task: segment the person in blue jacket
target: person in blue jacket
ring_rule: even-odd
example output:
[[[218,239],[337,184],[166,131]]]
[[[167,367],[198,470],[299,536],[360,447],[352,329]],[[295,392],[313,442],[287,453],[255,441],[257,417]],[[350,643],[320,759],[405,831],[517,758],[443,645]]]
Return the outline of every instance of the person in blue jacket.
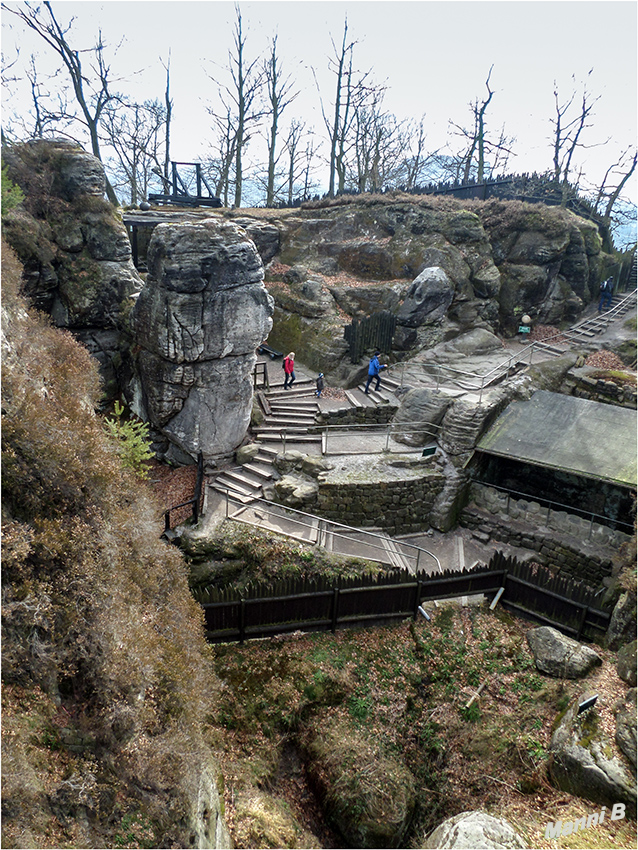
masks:
[[[598,313],[609,310],[613,296],[613,277],[610,277],[600,284],[600,296],[598,308]]]
[[[370,384],[376,377],[376,384],[375,391],[379,391],[380,385],[380,371],[387,368],[387,364],[380,365],[379,358],[380,352],[376,351],[374,355],[369,361],[368,376],[364,392],[368,394]]]

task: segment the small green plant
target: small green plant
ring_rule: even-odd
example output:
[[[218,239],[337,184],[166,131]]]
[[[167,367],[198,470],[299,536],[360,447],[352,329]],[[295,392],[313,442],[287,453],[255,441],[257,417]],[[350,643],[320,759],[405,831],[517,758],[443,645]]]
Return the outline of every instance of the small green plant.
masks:
[[[461,717],[466,721],[474,723],[479,721],[481,717],[481,713],[479,705],[476,701],[467,706],[463,706],[460,710]]]
[[[155,456],[150,447],[150,442],[148,438],[149,424],[140,421],[126,420],[122,418],[124,411],[123,405],[116,401],[114,408],[115,418],[107,418],[104,423],[105,430],[115,443],[121,458],[123,466],[132,470],[141,478],[146,479],[149,473],[149,467],[146,462]]]
[[[12,182],[8,175],[7,168],[3,163],[1,170],[1,205],[3,214],[17,207],[24,199],[24,195],[21,189]]]

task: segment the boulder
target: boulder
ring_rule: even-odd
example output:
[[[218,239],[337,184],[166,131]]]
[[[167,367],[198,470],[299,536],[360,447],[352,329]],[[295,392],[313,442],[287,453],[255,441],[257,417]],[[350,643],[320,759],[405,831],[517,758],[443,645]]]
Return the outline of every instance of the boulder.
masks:
[[[636,638],[636,628],[637,624],[636,615],[636,591],[625,591],[620,596],[613,610],[605,640],[607,647],[612,650],[617,650],[624,644]]]
[[[444,270],[438,267],[425,268],[413,282],[397,314],[397,324],[414,329],[424,324],[433,324],[443,319],[454,297],[454,285]]]
[[[438,826],[427,838],[421,847],[430,848],[477,850],[507,850],[517,848],[524,848],[528,846],[505,819],[494,817],[482,811],[463,812],[448,819]]]
[[[286,475],[274,484],[274,491],[276,495],[276,500],[285,505],[290,507],[301,508],[306,505],[312,504],[316,500],[318,491],[318,483],[313,480],[293,475]]]
[[[416,388],[407,392],[402,398],[401,405],[394,418],[393,438],[398,442],[411,446],[422,446],[432,442],[438,434],[438,429],[448,408],[453,402],[453,397],[445,392],[430,388]],[[401,429],[402,424],[406,425],[405,430]]]
[[[597,803],[610,806],[621,801],[631,808],[636,806],[636,780],[629,763],[620,752],[615,751],[614,742],[606,735],[595,705],[578,715],[578,704],[584,700],[582,695],[569,708],[559,722],[552,736],[549,749],[549,775],[554,785],[562,790]]]
[[[392,848],[400,846],[414,812],[415,800],[414,777],[397,756],[384,751],[380,742],[364,732],[339,721],[323,718],[306,730],[307,771],[316,788],[327,818],[343,837],[347,846],[362,848]]]
[[[160,224],[154,229],[147,254],[148,278],[135,306],[132,321],[138,351],[136,359],[137,373],[132,392],[139,415],[148,420],[182,452],[193,457],[201,450],[205,459],[230,456],[243,439],[250,420],[253,396],[252,378],[256,347],[267,337],[271,327],[273,303],[263,284],[263,267],[254,244],[239,227],[211,218],[200,222]]]
[[[616,664],[616,669],[620,678],[635,689],[637,682],[637,641],[633,640],[632,642],[622,647],[618,652]]]
[[[238,465],[243,465],[251,462],[260,450],[260,446],[254,443],[250,443],[237,449],[235,458]]]
[[[637,730],[636,726],[637,706],[637,690],[634,686],[627,693],[624,699],[619,701],[615,706],[616,724],[615,740],[621,750],[633,765],[635,771],[637,764]]]
[[[528,631],[526,637],[533,654],[536,666],[540,671],[552,676],[562,678],[580,678],[585,676],[595,667],[602,664],[602,660],[598,654],[588,647],[564,635],[556,629],[549,627],[539,627]]]

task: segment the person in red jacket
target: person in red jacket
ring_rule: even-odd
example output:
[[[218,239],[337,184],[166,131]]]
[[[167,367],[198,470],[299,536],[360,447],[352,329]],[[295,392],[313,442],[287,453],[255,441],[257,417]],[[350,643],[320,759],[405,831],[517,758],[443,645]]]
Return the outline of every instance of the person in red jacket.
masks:
[[[283,365],[285,374],[284,379],[284,389],[291,389],[295,380],[294,363],[295,352],[291,352],[284,358]]]

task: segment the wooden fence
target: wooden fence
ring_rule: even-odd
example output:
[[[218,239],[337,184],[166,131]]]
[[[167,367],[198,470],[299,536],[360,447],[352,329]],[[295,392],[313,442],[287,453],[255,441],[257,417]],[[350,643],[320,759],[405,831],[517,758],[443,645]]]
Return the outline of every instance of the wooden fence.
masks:
[[[344,328],[344,338],[349,344],[349,355],[352,363],[358,363],[364,352],[374,349],[385,351],[390,351],[392,347],[392,342],[396,325],[396,316],[384,311],[360,320],[353,319],[352,323]]]
[[[203,455],[201,451],[198,453],[196,482],[193,497],[187,501],[171,506],[164,514],[164,531],[162,536],[170,536],[169,533],[173,526],[174,518],[170,517],[172,512],[184,507],[190,506],[192,511],[191,515],[194,523],[198,522],[201,511],[202,495],[202,489],[204,469]]]
[[[326,580],[294,580],[250,586],[242,595],[231,589],[221,589],[211,586],[197,590],[193,593],[204,609],[207,635],[210,642],[227,642],[265,637],[297,630],[334,632],[337,628],[370,625],[417,617],[419,606],[434,600],[479,594],[494,596],[502,589],[499,603],[514,613],[542,624],[552,626],[577,639],[593,639],[602,637],[607,629],[612,611],[602,609],[600,602],[601,591],[565,575],[555,574],[546,567],[521,563],[496,552],[487,566],[481,565],[462,573],[449,571],[431,576],[424,573],[414,575],[404,571],[366,579],[346,580],[330,583]]]

